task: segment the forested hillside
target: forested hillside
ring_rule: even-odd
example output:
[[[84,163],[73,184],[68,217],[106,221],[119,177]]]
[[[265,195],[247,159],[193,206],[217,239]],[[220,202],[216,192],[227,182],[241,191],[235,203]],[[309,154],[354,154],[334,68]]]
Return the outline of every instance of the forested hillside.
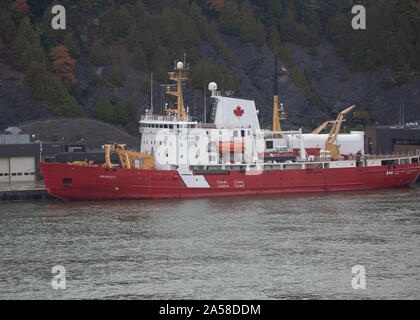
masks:
[[[383,70],[388,70],[381,81],[381,91],[394,90],[418,78],[420,67],[420,2],[415,0],[379,0],[375,1],[331,0],[137,0],[0,0],[0,65],[4,73],[0,79],[0,110],[5,109],[9,115],[8,122],[19,122],[21,113],[26,111],[34,117],[57,117],[86,116],[125,126],[128,131],[135,132],[136,113],[148,107],[149,76],[152,71],[157,81],[165,82],[174,60],[182,58],[185,52],[191,67],[191,81],[188,85],[189,93],[201,90],[208,81],[216,81],[226,90],[234,90],[236,95],[249,95],[252,91],[243,79],[257,72],[251,68],[245,69],[245,60],[240,58],[240,45],[252,49],[266,67],[273,64],[273,54],[279,54],[282,63],[288,67],[292,84],[303,95],[308,106],[314,109],[312,126],[336,115],[340,106],[333,102],[341,97],[324,97],[322,86],[318,85],[321,75],[313,70],[314,61],[322,61],[322,77],[327,77],[341,58],[346,65],[340,69],[339,83],[353,82],[352,73],[369,76]],[[367,7],[368,30],[356,31],[351,28],[351,7],[359,2]],[[264,88],[253,87],[261,94],[261,109],[265,110],[263,120],[269,124],[270,116],[272,71],[267,70],[269,80]],[[67,30],[53,30],[51,9],[57,3],[67,8]],[[354,125],[369,125],[381,119],[381,106],[361,106],[360,121]],[[19,77],[4,74],[17,71],[22,77],[24,86],[31,89],[30,101],[22,99],[12,88]],[[308,56],[309,65],[296,61],[300,49]],[[45,112],[35,113],[27,108],[45,108]],[[293,125],[300,125],[309,121],[298,120]],[[324,49],[329,47],[331,52],[322,54]],[[194,113],[200,118],[200,107]]]

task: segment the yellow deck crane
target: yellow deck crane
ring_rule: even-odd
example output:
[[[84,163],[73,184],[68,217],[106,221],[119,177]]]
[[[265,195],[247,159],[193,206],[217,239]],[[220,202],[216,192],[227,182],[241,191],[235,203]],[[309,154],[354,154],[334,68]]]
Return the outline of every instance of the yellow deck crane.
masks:
[[[342,123],[344,122],[344,116],[347,114],[357,106],[354,105],[350,107],[341,112],[338,116],[336,121],[333,121],[334,123],[333,127],[327,139],[325,147],[325,151],[329,151],[330,153],[331,158],[336,159],[340,158],[340,148],[339,146],[335,144],[337,140],[338,135],[340,131]]]
[[[125,149],[126,145],[115,143],[111,145],[105,145],[105,162],[104,167],[108,168],[112,168],[113,166],[111,162],[111,155],[115,153],[119,156],[122,168],[131,169],[135,168],[139,169],[148,170],[154,170],[155,166],[154,155],[139,153]]]
[[[335,121],[327,121],[325,122],[311,133],[312,134],[320,134],[329,124],[333,124],[336,123],[336,119]],[[346,122],[346,120],[343,120],[343,122]]]

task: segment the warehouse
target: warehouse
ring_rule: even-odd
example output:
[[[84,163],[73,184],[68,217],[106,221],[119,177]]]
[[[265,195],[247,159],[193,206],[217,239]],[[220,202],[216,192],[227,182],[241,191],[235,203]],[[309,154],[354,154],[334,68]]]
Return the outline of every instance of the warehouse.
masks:
[[[29,182],[36,181],[40,176],[39,166],[40,152],[40,143],[31,142],[30,135],[26,134],[21,134],[21,129],[13,127],[5,130],[5,134],[0,134],[0,183],[10,182]]]
[[[420,149],[420,127],[414,126],[410,128],[406,126],[404,127],[391,127],[381,127],[367,128],[365,136],[365,152],[369,154],[383,154],[400,153],[415,152]]]

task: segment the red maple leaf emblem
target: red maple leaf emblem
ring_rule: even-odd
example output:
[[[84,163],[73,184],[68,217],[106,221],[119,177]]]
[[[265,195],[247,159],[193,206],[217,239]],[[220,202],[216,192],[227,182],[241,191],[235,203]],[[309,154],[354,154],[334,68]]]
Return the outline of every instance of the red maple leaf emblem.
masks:
[[[235,115],[235,116],[239,117],[243,117],[241,116],[243,115],[245,111],[239,106],[233,111]]]

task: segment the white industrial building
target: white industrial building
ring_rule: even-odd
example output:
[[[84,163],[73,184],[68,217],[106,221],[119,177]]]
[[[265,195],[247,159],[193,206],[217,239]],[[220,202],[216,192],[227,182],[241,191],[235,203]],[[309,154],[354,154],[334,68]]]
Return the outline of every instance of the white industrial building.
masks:
[[[27,182],[36,181],[39,174],[39,167],[38,165],[40,157],[40,143],[32,143],[30,135],[26,134],[21,134],[21,129],[14,127],[5,130],[5,134],[0,134],[0,183],[23,182]]]

